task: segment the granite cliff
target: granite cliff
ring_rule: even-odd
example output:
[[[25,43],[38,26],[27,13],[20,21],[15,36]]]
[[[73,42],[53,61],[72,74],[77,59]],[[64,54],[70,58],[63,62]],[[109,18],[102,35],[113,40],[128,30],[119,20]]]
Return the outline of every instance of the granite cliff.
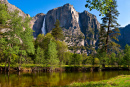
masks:
[[[42,32],[41,29],[43,25],[43,22],[45,15],[46,14],[40,13],[38,14],[34,17],[32,19],[30,23],[31,23],[31,27],[34,31],[33,35],[35,39],[39,34],[43,33]]]

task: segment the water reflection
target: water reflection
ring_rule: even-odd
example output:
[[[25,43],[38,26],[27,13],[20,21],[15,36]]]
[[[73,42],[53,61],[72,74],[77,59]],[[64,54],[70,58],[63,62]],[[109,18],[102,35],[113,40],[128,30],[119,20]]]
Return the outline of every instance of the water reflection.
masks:
[[[41,86],[39,87],[56,86],[62,86],[67,84],[71,84],[73,82],[81,82],[92,81],[96,81],[108,79],[119,75],[130,75],[130,71],[105,71],[103,72],[64,72],[60,73],[62,72],[48,73],[19,73],[21,72],[13,73],[2,73],[1,71],[0,76],[0,87],[31,87],[35,86],[37,87]]]

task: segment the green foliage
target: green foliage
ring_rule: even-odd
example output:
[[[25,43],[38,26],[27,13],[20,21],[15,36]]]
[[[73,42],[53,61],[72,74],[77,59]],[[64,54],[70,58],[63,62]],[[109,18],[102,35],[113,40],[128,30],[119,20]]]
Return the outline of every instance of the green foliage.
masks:
[[[66,60],[65,57],[66,59],[65,54],[67,52],[68,48],[65,42],[60,41],[56,41],[58,54],[58,57],[60,61],[60,63],[59,61],[60,65],[63,63],[65,63]]]
[[[54,24],[55,28],[52,29],[52,33],[53,37],[57,40],[62,40],[63,38],[63,32],[61,26],[60,28],[60,24],[59,20],[56,20],[56,23]]]
[[[21,64],[21,63],[26,60],[25,59],[24,57],[28,55],[29,54],[34,54],[34,49],[35,51],[34,47],[33,40],[32,32],[33,33],[32,29],[31,29],[29,24],[31,19],[28,17],[27,16],[24,20],[20,15],[19,17],[19,11],[15,10],[14,12],[8,12],[6,5],[2,4],[0,4],[0,16],[1,14],[0,21],[0,26],[3,26],[1,27],[0,28],[4,28],[4,27],[6,28],[6,32],[4,32],[0,35],[2,35],[0,38],[1,43],[0,41],[1,46],[0,49],[3,51],[4,59],[5,62],[8,62],[8,70],[9,68],[11,63],[17,62]]]
[[[123,59],[124,55],[122,51],[122,54],[121,52],[117,54],[117,61],[115,62],[119,63],[117,64],[121,66],[122,64],[123,66]]]
[[[120,35],[119,31],[120,32],[118,28],[119,24],[117,22],[117,18],[119,15],[119,13],[117,9],[117,5],[115,0],[112,0],[114,1],[109,4],[114,6],[110,7],[109,8],[111,9],[107,9],[108,13],[107,12],[103,18],[102,17],[102,22],[103,22],[101,26],[100,37],[100,48],[103,52],[104,51],[103,49],[105,49],[106,52],[109,53],[114,52],[118,53],[119,51],[119,46],[120,48],[119,44],[118,44],[113,41],[118,41],[118,36]]]
[[[98,58],[94,58],[94,64],[98,65],[99,63],[100,65],[100,60]]]
[[[78,65],[82,64],[82,59],[83,61],[82,55],[78,54],[73,54],[72,58],[70,62],[71,65]]]
[[[109,62],[109,58],[107,54],[105,53],[107,52],[102,52],[98,51],[97,56],[99,58],[101,66],[102,65],[107,65]]]
[[[107,9],[112,10],[109,8],[114,6],[111,4],[113,1],[114,0],[86,0],[87,4],[86,3],[85,7],[90,9],[90,11],[93,9],[95,9],[101,13],[99,14],[105,16],[103,15],[109,13]]]
[[[26,51],[27,52],[31,54],[34,54],[35,51],[34,46],[33,40],[33,36],[32,33],[33,35],[33,30],[31,29],[29,24],[31,19],[32,18],[26,17],[24,20],[23,25],[23,29],[24,27],[23,32],[22,34],[21,32],[21,37],[23,45],[21,46],[24,46]],[[24,31],[24,29],[25,29],[25,30]]]
[[[126,45],[124,51],[124,55],[123,62],[124,60],[124,65],[128,65],[129,67],[130,63],[130,46],[128,45]]]
[[[39,47],[38,47],[36,51],[36,55],[35,62],[37,64],[45,64],[44,51],[44,50]]]
[[[52,66],[59,64],[59,61],[56,48],[57,47],[55,42],[54,42],[50,40],[50,43],[48,45],[48,51],[47,55],[48,53],[47,63]]]
[[[111,53],[110,60],[110,64],[113,65],[114,65],[114,64],[116,61],[116,54],[115,53]]]
[[[35,46],[38,47],[38,46],[43,47],[43,42],[42,44],[44,37],[44,35],[43,34],[39,34],[36,39],[35,42]]]
[[[0,2],[0,25],[3,24],[7,24],[7,20],[11,17],[10,16],[8,12],[7,7],[5,4],[1,4]]]
[[[65,59],[66,65],[69,65],[71,62],[72,57],[73,59],[73,53],[72,53],[68,51],[69,52],[65,52]]]

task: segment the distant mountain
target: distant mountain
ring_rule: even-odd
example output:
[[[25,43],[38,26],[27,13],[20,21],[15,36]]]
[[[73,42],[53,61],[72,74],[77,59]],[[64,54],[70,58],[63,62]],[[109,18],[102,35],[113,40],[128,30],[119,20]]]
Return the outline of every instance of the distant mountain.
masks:
[[[130,45],[130,24],[127,25],[127,26],[119,28],[121,34],[118,38],[119,40],[118,44],[119,43],[122,49],[124,49],[126,44]]]

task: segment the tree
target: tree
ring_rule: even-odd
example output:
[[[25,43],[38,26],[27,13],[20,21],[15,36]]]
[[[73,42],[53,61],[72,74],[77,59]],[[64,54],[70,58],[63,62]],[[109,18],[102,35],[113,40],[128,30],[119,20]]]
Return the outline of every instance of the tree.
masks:
[[[122,67],[120,66],[123,65],[123,59],[124,55],[123,52],[121,52],[117,54],[117,59],[118,67]]]
[[[5,25],[6,23],[7,25],[7,22],[10,18],[9,12],[8,12],[6,4],[1,4],[0,2],[0,30],[1,28],[1,27]]]
[[[42,43],[44,39],[45,36],[43,34],[39,34],[36,39],[35,42],[36,49],[38,46],[43,47],[43,43]]]
[[[105,48],[106,40],[106,32],[105,28],[101,25],[100,31],[99,34],[99,39],[98,50],[99,48],[98,53],[100,53],[105,52]]]
[[[16,54],[17,55],[19,50],[19,46],[18,46],[20,43],[20,33],[21,33],[23,28],[21,23],[22,21],[22,17],[18,16],[18,12],[19,13],[16,9],[14,12],[9,13],[11,17],[10,16],[9,24],[8,22],[9,29],[6,30],[8,31],[4,33],[4,37],[3,38],[5,39],[6,43],[5,48],[3,48],[7,50],[3,51],[7,54],[5,55],[9,55],[8,56],[6,60],[6,64],[7,63],[8,61],[8,70],[10,70],[10,64],[13,58],[12,57],[13,54]],[[6,65],[5,63],[5,67]]]
[[[127,44],[125,47],[124,52],[124,56],[123,61],[124,59],[124,65],[128,65],[129,68],[130,64],[130,46]]]
[[[48,55],[47,62],[51,67],[53,70],[53,66],[54,66],[60,63],[59,62],[59,61],[56,48],[56,43],[50,40],[50,43],[48,45],[48,54],[47,52]]]
[[[101,26],[101,32],[99,33],[104,35],[102,35],[99,36],[103,38],[102,40],[100,38],[100,41],[102,41],[103,42],[100,42],[102,44],[102,48],[100,49],[105,48],[105,50],[107,53],[113,50],[113,49],[116,50],[118,49],[119,45],[114,42],[113,40],[114,40],[118,41],[117,37],[120,35],[118,27],[119,25],[116,20],[117,20],[117,18],[119,14],[118,10],[117,9],[116,0],[87,0],[86,8],[87,6],[90,10],[95,9],[99,11],[100,11],[101,14],[105,14],[105,15],[102,19],[103,22]],[[104,34],[103,33],[104,31],[105,30],[106,30],[106,34],[105,32]],[[104,42],[105,39],[105,44]]]
[[[116,9],[117,7],[116,2],[117,1],[113,0],[114,1],[109,4],[113,5],[113,7],[109,7],[108,12],[108,13],[104,15],[106,16],[102,18],[103,22],[102,27],[105,28],[106,32],[107,30],[106,35],[105,49],[107,53],[113,50],[117,50],[115,48],[119,47],[119,45],[113,41],[118,41],[118,36],[120,35],[119,31],[120,32],[118,28],[119,24],[117,22],[117,18],[119,14],[118,10]]]
[[[35,62],[37,64],[44,64],[45,63],[44,54],[44,50],[39,47],[38,47],[36,51],[36,55]]]
[[[72,53],[68,51],[66,52],[65,53],[65,59],[66,65],[67,65],[71,64],[71,60],[73,57],[73,53]]]
[[[99,50],[98,49],[97,54],[98,59],[99,57],[100,63],[102,66],[102,68],[105,68],[105,65],[109,63],[109,59],[107,54],[104,50],[104,52],[102,52]]]
[[[7,28],[3,30],[5,30],[5,32],[3,32],[1,37],[0,40],[1,41],[2,41],[0,49],[2,49],[5,56],[5,68],[6,70],[6,65],[8,61],[8,69],[9,71],[11,62],[15,61],[14,56],[14,55],[18,55],[21,57],[15,57],[20,59],[19,60],[18,62],[21,64],[21,61],[23,57],[24,56],[28,54],[34,54],[34,46],[32,40],[33,42],[32,29],[30,27],[29,23],[31,19],[28,17],[27,17],[24,19],[23,20],[21,16],[19,16],[19,11],[15,10],[14,12],[8,12],[7,8],[3,8],[4,6],[3,4],[2,11],[0,7],[0,14],[3,15],[0,19],[2,25],[2,30],[4,27]],[[3,14],[3,13],[7,13],[8,14]],[[6,16],[8,17],[3,17]],[[0,5],[1,7],[1,3]],[[9,14],[9,18],[8,16]],[[3,24],[4,26],[3,28]]]
[[[28,54],[29,55],[30,54],[34,54],[35,52],[35,50],[33,40],[33,31],[30,27],[29,23],[31,19],[32,18],[26,17],[23,21],[22,23],[21,21],[22,28],[21,33],[20,31],[19,35],[20,33],[19,38],[21,42],[19,45],[20,49],[19,47],[19,53],[20,57],[19,62],[19,69],[20,71],[20,67],[22,63],[22,60],[25,60],[23,56],[26,56]]]
[[[65,54],[67,52],[68,48],[65,42],[60,41],[56,41],[58,54],[59,62],[60,67],[63,62],[65,63],[65,59],[66,61],[65,57],[66,59]]]
[[[116,64],[116,55],[113,51],[113,53],[111,53],[110,58],[110,64],[113,65],[114,65],[115,62]]]
[[[63,38],[63,32],[61,26],[60,28],[60,23],[58,19],[57,18],[55,25],[54,23],[55,28],[52,29],[52,33],[51,33],[56,40],[62,40]]]
[[[71,64],[74,65],[78,65],[82,64],[82,59],[83,61],[82,55],[78,54],[73,54],[73,56],[71,60]]]
[[[87,64],[87,56],[88,58],[87,54],[83,53],[82,56],[83,60],[82,64],[85,64],[83,65]]]

